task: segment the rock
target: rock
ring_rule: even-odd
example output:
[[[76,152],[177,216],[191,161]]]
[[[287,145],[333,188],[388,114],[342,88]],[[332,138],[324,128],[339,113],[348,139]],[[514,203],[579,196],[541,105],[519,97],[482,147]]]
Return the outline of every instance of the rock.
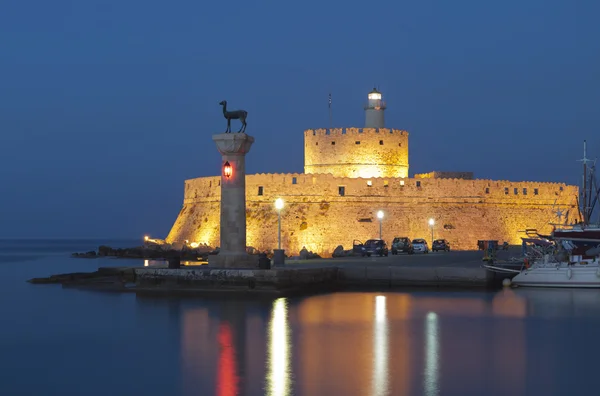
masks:
[[[332,257],[344,257],[345,255],[345,253],[342,245],[338,245],[334,250],[333,254],[332,252]]]
[[[97,256],[95,251],[89,251],[85,253],[74,253],[73,252],[72,257],[85,258],[96,258]]]
[[[300,259],[303,260],[307,259],[309,258],[309,254],[308,250],[304,247],[303,247],[300,252],[299,255]]]

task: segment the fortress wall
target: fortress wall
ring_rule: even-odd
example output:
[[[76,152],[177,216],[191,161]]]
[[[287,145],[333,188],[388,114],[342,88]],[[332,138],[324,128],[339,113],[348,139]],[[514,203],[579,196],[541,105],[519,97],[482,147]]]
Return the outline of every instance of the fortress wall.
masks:
[[[520,243],[520,230],[535,228],[544,233],[551,232],[548,223],[556,219],[556,209],[570,210],[570,220],[574,219],[578,187],[552,183],[448,179],[366,179],[336,178],[331,175],[283,174],[247,175],[247,244],[261,250],[271,250],[277,245],[277,213],[274,207],[275,198],[282,197],[286,203],[282,213],[282,245],[289,255],[296,255],[303,246],[325,256],[330,255],[338,244],[349,250],[354,239],[364,241],[378,236],[379,224],[376,215],[378,210],[384,210],[383,237],[389,244],[394,236],[422,237],[431,240],[428,218],[435,218],[434,238],[444,238],[449,240],[454,249],[475,249],[477,239],[494,239],[511,243]],[[167,239],[169,243],[186,240],[219,246],[220,176],[186,180],[184,205]],[[344,186],[344,197],[339,194],[339,186]],[[263,195],[258,195],[261,186]]]
[[[408,132],[400,130],[381,128],[337,128],[335,129],[324,129],[306,130],[304,134],[305,170],[305,174],[324,174],[329,173],[338,177],[408,177]]]

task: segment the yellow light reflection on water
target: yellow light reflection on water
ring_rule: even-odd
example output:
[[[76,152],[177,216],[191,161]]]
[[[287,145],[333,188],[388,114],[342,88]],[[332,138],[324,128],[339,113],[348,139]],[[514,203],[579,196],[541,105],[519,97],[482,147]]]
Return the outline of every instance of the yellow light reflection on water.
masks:
[[[147,259],[144,260],[144,265],[145,267],[149,266],[149,260]]]
[[[268,351],[268,363],[267,383],[266,390],[268,395],[275,396],[290,395],[290,339],[287,306],[287,302],[285,298],[279,298],[273,302],[272,314],[269,328]]]
[[[438,315],[433,312],[429,312],[426,317],[425,322],[425,357],[424,380],[424,385],[425,395],[429,396],[438,395],[439,393],[439,382],[438,384],[439,370],[438,364],[439,360],[439,332]]]
[[[373,367],[371,395],[385,395],[389,394],[388,383],[388,370],[389,346],[386,301],[386,296],[376,296],[375,301],[375,314],[373,344]]]

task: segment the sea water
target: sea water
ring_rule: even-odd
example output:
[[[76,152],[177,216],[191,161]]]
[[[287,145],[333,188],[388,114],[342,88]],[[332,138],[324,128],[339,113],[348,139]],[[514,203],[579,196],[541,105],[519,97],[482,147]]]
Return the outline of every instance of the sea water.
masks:
[[[94,250],[100,245],[133,246],[139,241],[43,240],[0,240],[0,395],[394,395],[598,395],[598,369],[600,317],[600,290],[517,289],[492,292],[475,291],[447,292],[429,290],[332,293],[299,298],[255,299],[217,298],[143,298],[127,294],[88,291],[27,283],[27,279],[74,271],[92,271],[102,266],[144,265],[144,261],[109,258],[86,259],[70,257],[70,253]]]

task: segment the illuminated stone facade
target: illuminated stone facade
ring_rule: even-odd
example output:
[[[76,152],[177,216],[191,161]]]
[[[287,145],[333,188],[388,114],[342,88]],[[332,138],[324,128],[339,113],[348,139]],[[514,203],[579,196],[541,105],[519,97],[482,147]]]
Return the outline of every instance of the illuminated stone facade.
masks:
[[[408,132],[404,131],[384,128],[340,128],[336,129],[322,129],[308,130],[304,131],[305,145],[305,174],[331,174],[338,177],[364,178],[375,177],[408,177]]]
[[[364,241],[379,236],[379,221],[376,217],[377,211],[383,210],[382,236],[389,244],[395,236],[431,239],[430,219],[434,219],[434,238],[446,238],[454,249],[476,249],[478,240],[489,239],[518,244],[525,229],[536,229],[540,232],[549,233],[558,209],[570,212],[570,221],[575,220],[578,187],[554,183],[477,180],[471,172],[434,172],[418,174],[409,179],[408,131],[383,128],[340,128],[336,129],[309,129],[304,132],[305,174],[259,174],[246,176],[247,246],[269,251],[277,247],[277,213],[274,207],[275,200],[281,197],[286,202],[282,213],[282,247],[290,255],[297,255],[302,247],[328,257],[339,244],[350,250],[354,240]],[[219,246],[220,181],[220,176],[186,180],[183,206],[166,240],[180,246],[185,240],[214,247]],[[381,113],[377,122],[384,123]]]
[[[282,247],[290,254],[297,254],[303,247],[328,257],[339,244],[349,249],[355,239],[363,241],[370,238],[378,237],[379,225],[376,212],[381,209],[385,214],[382,227],[384,239],[389,243],[395,235],[430,239],[431,233],[428,223],[429,218],[435,219],[434,237],[448,239],[454,249],[476,249],[478,239],[491,239],[519,244],[522,230],[534,228],[541,232],[550,232],[551,226],[547,224],[556,219],[555,210],[575,212],[578,187],[554,183],[518,182],[483,180],[394,178],[343,178],[325,174],[257,174],[246,177],[247,227],[247,245],[262,250],[271,250],[277,246],[277,213],[274,207],[275,198],[282,197],[285,201],[285,207],[282,211]],[[184,205],[167,238],[168,243],[180,243],[185,240],[219,246],[220,177],[204,177],[185,181]]]

